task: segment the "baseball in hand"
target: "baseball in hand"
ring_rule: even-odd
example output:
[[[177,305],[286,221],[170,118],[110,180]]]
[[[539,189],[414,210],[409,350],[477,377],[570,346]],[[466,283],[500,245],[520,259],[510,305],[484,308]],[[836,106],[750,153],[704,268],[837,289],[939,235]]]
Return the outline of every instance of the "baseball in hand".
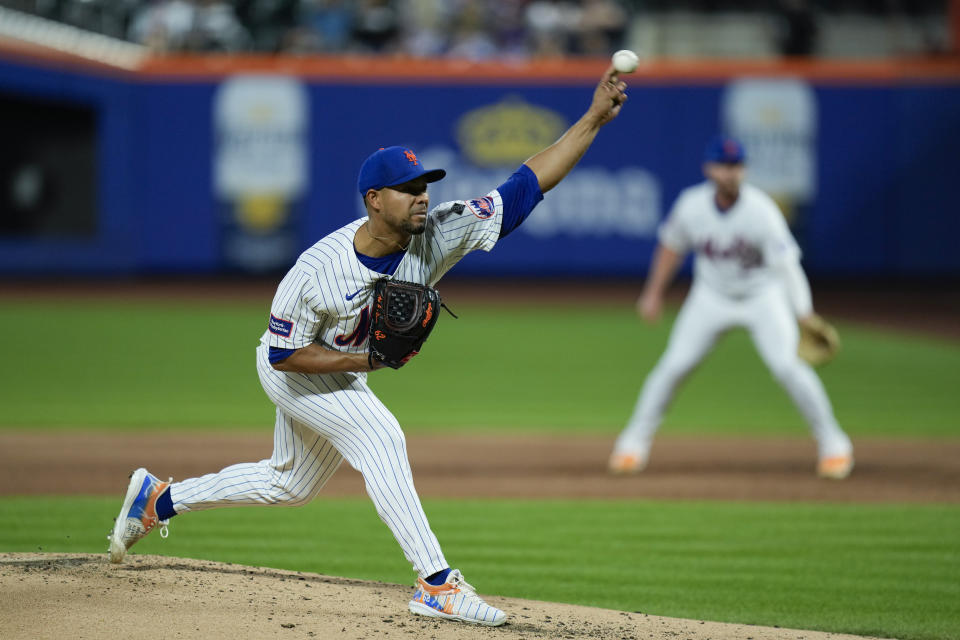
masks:
[[[637,55],[632,50],[619,50],[614,53],[612,57],[612,62],[615,69],[621,73],[631,73],[636,70],[639,60]]]

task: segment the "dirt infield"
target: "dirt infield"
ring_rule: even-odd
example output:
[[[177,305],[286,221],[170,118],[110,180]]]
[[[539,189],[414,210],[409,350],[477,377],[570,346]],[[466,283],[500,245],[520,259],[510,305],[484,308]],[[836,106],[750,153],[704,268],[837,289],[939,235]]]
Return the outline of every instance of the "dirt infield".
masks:
[[[960,502],[960,440],[856,439],[857,465],[852,477],[838,483],[814,477],[815,450],[811,439],[659,437],[648,470],[635,477],[610,477],[604,470],[613,437],[474,433],[414,435],[407,442],[417,488],[423,497],[616,498],[712,499],[859,502]],[[0,431],[0,495],[83,494],[121,495],[131,469],[144,465],[163,477],[186,478],[213,472],[233,463],[269,458],[272,448],[272,432],[114,432]],[[327,496],[364,495],[360,474],[345,464],[322,491]]]
[[[103,556],[51,554],[0,554],[0,581],[4,596],[0,601],[0,632],[5,639],[58,640],[62,638],[97,639],[122,634],[140,638],[268,639],[337,638],[357,640],[427,638],[434,640],[610,639],[779,640],[853,640],[856,636],[648,616],[644,614],[489,596],[489,602],[508,611],[511,617],[502,628],[484,628],[420,618],[407,613],[405,605],[412,590],[407,586],[352,580],[321,575],[137,554],[121,565],[110,565]]]

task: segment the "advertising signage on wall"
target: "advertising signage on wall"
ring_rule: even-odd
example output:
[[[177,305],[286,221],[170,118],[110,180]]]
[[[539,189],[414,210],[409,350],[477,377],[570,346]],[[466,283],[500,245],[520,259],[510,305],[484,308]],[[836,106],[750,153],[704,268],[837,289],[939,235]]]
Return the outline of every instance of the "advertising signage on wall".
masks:
[[[10,206],[31,193],[31,174],[5,172],[6,227],[0,231],[0,273],[166,273],[279,272],[316,239],[363,213],[355,182],[361,161],[380,146],[401,145],[414,149],[426,164],[447,169],[447,178],[430,186],[431,202],[481,197],[504,181],[525,159],[554,140],[585,109],[585,91],[597,78],[589,60],[518,67],[480,67],[469,73],[454,64],[387,61],[372,68],[349,59],[283,60],[209,58],[148,60],[139,72],[113,72],[5,56],[0,46],[0,93],[21,101],[52,101],[89,114],[92,143],[72,174],[88,187],[72,196],[71,213],[83,221],[57,237],[12,233]],[[749,178],[779,201],[804,251],[804,266],[812,276],[959,275],[960,255],[948,243],[960,234],[960,216],[951,215],[960,160],[954,145],[960,137],[960,70],[945,65],[913,66],[790,66],[687,64],[649,65],[629,79],[629,108],[604,131],[566,180],[548,195],[524,224],[491,253],[467,257],[454,273],[517,276],[644,276],[658,228],[680,190],[702,179],[700,166],[705,142],[720,130],[742,137],[747,149]],[[64,160],[74,139],[52,126],[48,130],[61,137]]]

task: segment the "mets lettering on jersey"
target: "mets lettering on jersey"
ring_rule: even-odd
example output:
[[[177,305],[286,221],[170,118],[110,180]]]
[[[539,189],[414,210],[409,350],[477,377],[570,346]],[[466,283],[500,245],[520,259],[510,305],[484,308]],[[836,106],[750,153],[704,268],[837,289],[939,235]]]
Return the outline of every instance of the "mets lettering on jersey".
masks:
[[[484,219],[490,218],[495,213],[495,206],[492,198],[489,196],[468,201],[467,205],[471,211],[479,218]]]
[[[747,242],[741,238],[737,238],[730,246],[721,249],[713,239],[708,239],[700,248],[700,252],[708,258],[715,260],[722,260],[729,259],[739,261],[741,268],[748,269],[762,266],[764,262],[762,250],[758,247]]]
[[[272,314],[271,313],[269,321],[269,331],[271,333],[285,337],[290,337],[292,332],[293,324],[292,322],[277,317]]]

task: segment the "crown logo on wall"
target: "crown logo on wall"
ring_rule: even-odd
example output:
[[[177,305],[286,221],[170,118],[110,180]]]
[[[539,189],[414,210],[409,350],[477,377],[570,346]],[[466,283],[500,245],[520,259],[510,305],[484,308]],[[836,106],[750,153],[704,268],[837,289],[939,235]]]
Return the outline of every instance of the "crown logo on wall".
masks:
[[[518,96],[508,96],[499,103],[474,109],[464,114],[457,123],[456,136],[462,154],[477,166],[484,167],[509,166],[523,161],[556,141],[568,126],[564,117],[552,110],[531,105]]]

